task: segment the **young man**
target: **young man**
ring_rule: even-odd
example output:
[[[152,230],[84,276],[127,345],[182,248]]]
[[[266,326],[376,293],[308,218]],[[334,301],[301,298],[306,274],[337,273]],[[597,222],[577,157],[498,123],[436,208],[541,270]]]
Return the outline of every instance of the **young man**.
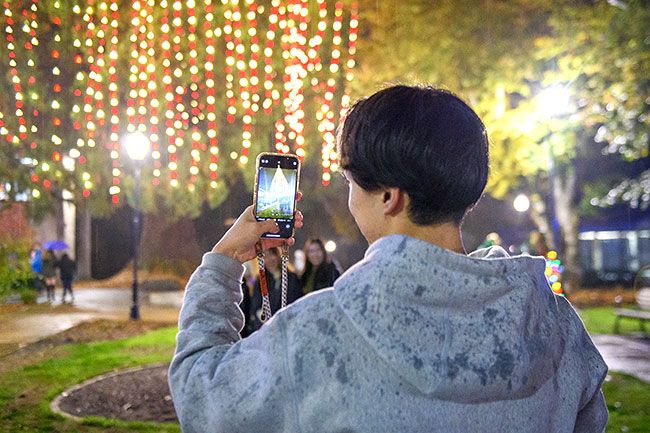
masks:
[[[340,277],[332,288],[309,295],[282,311],[250,338],[239,340],[242,316],[238,308],[242,263],[256,256],[254,246],[262,233],[274,229],[274,221],[256,222],[249,207],[205,258],[189,282],[180,319],[177,350],[170,369],[170,384],[183,432],[603,432],[608,416],[601,389],[607,368],[575,312],[565,299],[552,294],[545,279],[543,258],[510,257],[498,246],[465,255],[459,228],[464,215],[481,197],[488,175],[488,144],[483,123],[464,102],[447,92],[431,88],[398,86],[385,89],[355,104],[347,114],[338,142],[344,176],[349,180],[349,208],[369,245],[365,258]],[[302,217],[298,212],[296,227],[302,227]]]

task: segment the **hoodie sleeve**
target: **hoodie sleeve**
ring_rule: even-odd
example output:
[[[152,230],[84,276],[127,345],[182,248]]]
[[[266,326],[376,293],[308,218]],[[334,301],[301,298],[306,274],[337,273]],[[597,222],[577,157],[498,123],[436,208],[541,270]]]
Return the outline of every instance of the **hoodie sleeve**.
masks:
[[[602,384],[607,373],[607,366],[598,350],[593,343],[582,321],[577,313],[564,297],[556,297],[559,307],[568,320],[567,326],[570,340],[567,346],[576,361],[575,367],[581,378],[579,382],[583,389],[583,395],[574,427],[574,433],[585,433],[592,432],[599,433],[604,432],[608,418],[608,412],[602,390]]]
[[[604,433],[608,418],[608,413],[602,390],[599,388],[598,390],[588,403],[579,411],[574,429],[574,433],[589,433],[593,432],[598,433]]]
[[[242,265],[225,256],[208,252],[188,283],[180,316],[176,351],[170,367],[169,380],[174,404],[184,433],[235,432],[259,432],[292,431],[289,409],[293,406],[286,401],[290,393],[288,389],[284,327],[278,322],[275,327],[268,326],[241,341],[238,332],[243,327],[243,316],[237,305],[242,297],[240,281],[243,273]]]

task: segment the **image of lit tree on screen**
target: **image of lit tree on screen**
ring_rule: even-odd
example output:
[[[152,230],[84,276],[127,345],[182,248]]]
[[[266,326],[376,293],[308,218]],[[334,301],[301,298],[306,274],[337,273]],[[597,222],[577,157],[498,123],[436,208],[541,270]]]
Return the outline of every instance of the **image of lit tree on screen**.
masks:
[[[275,169],[271,168],[261,168],[259,176],[259,187],[257,201],[257,216],[263,218],[293,218],[294,194],[296,183],[296,172],[293,170],[284,170],[279,167]]]

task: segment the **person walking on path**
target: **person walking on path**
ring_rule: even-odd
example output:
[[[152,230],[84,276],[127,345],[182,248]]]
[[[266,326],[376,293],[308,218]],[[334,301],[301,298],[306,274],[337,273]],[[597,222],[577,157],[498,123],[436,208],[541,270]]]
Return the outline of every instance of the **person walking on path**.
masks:
[[[52,250],[47,250],[44,256],[42,263],[42,267],[41,271],[44,279],[47,293],[47,298],[48,302],[55,302],[55,287],[57,279],[57,275],[56,271],[57,265],[57,260],[55,255]]]
[[[336,265],[329,260],[327,252],[321,239],[315,238],[307,241],[304,248],[305,256],[305,268],[301,278],[303,293],[307,294],[313,291],[334,286],[335,281],[340,275]]]
[[[40,295],[44,287],[42,271],[43,256],[41,244],[37,242],[32,245],[32,248],[30,254],[30,266],[35,275],[34,280],[34,286],[38,293]]]
[[[279,312],[258,331],[241,341],[242,312],[237,310],[244,262],[255,257],[260,235],[280,229],[273,220],[257,222],[251,205],[204,258],[188,283],[180,316],[176,351],[168,373],[173,400],[184,433],[239,432],[401,432],[604,433],[608,415],[601,387],[608,369],[577,314],[565,298],[553,294],[544,275],[545,259],[526,255],[511,257],[498,245],[467,254],[461,241],[461,221],[482,195],[488,178],[488,142],[484,124],[467,104],[449,92],[429,87],[393,86],[355,103],[347,112],[337,143],[342,171],[349,184],[348,208],[370,246],[362,260],[344,273],[331,287],[306,296]],[[303,226],[303,216],[296,212],[296,229]],[[261,246],[277,246],[281,241],[276,239]]]
[[[61,302],[64,303],[66,302],[66,294],[70,294],[70,302],[73,303],[74,301],[74,296],[72,288],[72,283],[76,269],[76,262],[69,257],[67,253],[63,253],[62,257],[60,259],[57,264],[57,266],[59,269],[60,278],[63,288],[62,298]]]

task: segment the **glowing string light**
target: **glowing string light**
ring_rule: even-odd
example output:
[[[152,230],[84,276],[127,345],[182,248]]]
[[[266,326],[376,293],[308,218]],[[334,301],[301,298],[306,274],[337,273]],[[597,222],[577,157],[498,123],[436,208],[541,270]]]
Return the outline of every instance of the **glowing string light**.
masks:
[[[39,95],[40,87],[36,82],[36,78],[38,71],[37,59],[34,52],[39,43],[36,31],[38,24],[36,20],[36,13],[38,10],[38,0],[31,0],[29,9],[22,9],[21,12],[24,18],[24,24],[22,28],[25,39],[24,46],[27,56],[27,64],[28,76],[24,94],[22,95],[28,97],[23,99],[23,106],[24,118],[31,118],[29,127],[25,124],[25,129],[29,129],[31,139],[30,148],[37,148],[36,140],[38,136],[40,122],[38,118],[40,113],[35,103],[41,96]],[[27,108],[31,106],[31,110]]]
[[[16,53],[16,43],[13,27],[15,23],[9,1],[3,2],[5,20],[6,24],[5,29],[5,36],[7,43],[7,50],[9,59],[10,73],[13,85],[15,105],[15,113],[18,126],[18,135],[10,133],[5,126],[4,122],[0,125],[2,133],[10,143],[18,145],[22,141],[27,139],[27,134],[26,122],[23,111],[24,107],[23,102],[22,83],[17,70]]]
[[[169,183],[173,188],[179,187],[178,158],[178,148],[183,147],[184,143],[185,129],[189,124],[189,115],[186,111],[184,103],[185,88],[180,84],[183,83],[183,68],[180,66],[185,58],[181,49],[181,38],[184,33],[182,18],[183,5],[181,1],[175,0],[172,5],[172,27],[173,31],[172,42],[172,51],[176,66],[173,71],[173,75],[177,84],[174,89],[174,100],[175,116],[174,125],[176,133],[173,145],[168,146],[168,167],[170,180]]]
[[[257,103],[259,102],[258,83],[259,39],[257,35],[257,6],[254,0],[245,0],[249,10],[246,14],[246,20],[250,42],[250,46],[248,51],[250,54],[250,59],[246,63],[246,50],[242,40],[242,25],[243,19],[235,20],[235,41],[236,57],[241,96],[244,115],[242,119],[243,123],[241,156],[239,160],[241,164],[246,164],[249,159],[251,143],[253,117],[257,110]],[[234,17],[238,16],[239,10],[235,8]]]
[[[233,37],[234,30],[233,25],[233,12],[230,0],[223,0],[223,3],[228,7],[224,7],[224,25],[223,30],[225,45],[225,65],[224,69],[226,84],[225,82],[227,107],[226,118],[228,123],[234,123],[237,112],[236,104],[234,80],[234,72],[236,60],[234,55],[235,49],[235,43]]]
[[[84,42],[87,54],[86,59],[89,69],[87,84],[83,98],[83,117],[87,139],[86,143],[88,147],[95,147],[95,136],[96,126],[94,114],[97,84],[97,79],[101,80],[101,72],[96,63],[94,41],[96,26],[94,20],[94,0],[88,0],[86,9],[82,19],[86,22],[85,37]]]
[[[108,91],[110,110],[110,134],[109,138],[110,154],[112,170],[111,169],[112,180],[109,192],[113,204],[119,204],[120,200],[121,186],[120,176],[121,174],[119,132],[120,116],[117,71],[117,63],[119,56],[118,48],[119,38],[119,19],[120,17],[117,0],[111,0],[110,5],[110,32],[111,36],[109,41],[108,86]]]
[[[149,137],[151,145],[151,154],[153,162],[152,181],[152,185],[156,186],[160,184],[161,167],[160,138],[159,134],[160,130],[160,102],[158,96],[156,60],[157,54],[155,43],[154,27],[158,23],[154,24],[153,15],[156,4],[156,0],[148,0],[146,11],[147,33],[146,31],[147,49],[146,54],[148,59],[146,67],[146,71],[148,75],[146,86],[147,86],[149,101],[149,115],[150,133]]]
[[[167,148],[168,158],[175,158],[175,139],[176,135],[175,122],[175,108],[174,106],[175,94],[173,86],[172,65],[172,56],[170,35],[171,31],[169,10],[167,0],[162,0],[161,5],[163,11],[161,31],[162,32],[161,43],[162,54],[163,58],[162,65],[164,97],[166,105],[165,116],[165,133],[168,144]]]
[[[61,23],[60,10],[60,4],[57,0],[54,4],[54,14],[49,18],[53,29],[54,36],[53,49],[49,52],[52,59],[53,67],[51,71],[51,86],[48,100],[52,100],[52,106],[53,112],[51,120],[53,128],[53,133],[51,136],[51,140],[55,146],[58,141],[55,137],[61,136],[63,128],[61,117],[64,117],[60,114],[61,108],[58,99],[62,90],[61,77],[61,70],[62,66],[61,61],[62,44],[60,30]]]
[[[556,251],[549,251],[546,256],[546,262],[545,275],[552,290],[556,295],[564,296],[562,284],[562,275],[564,271],[564,267],[563,267]]]
[[[213,4],[211,0],[206,0],[204,25],[205,35],[205,65],[204,69],[205,73],[207,120],[207,133],[209,141],[209,162],[208,166],[210,183],[210,187],[216,188],[217,186],[219,155],[217,126],[216,105],[214,73],[215,51],[215,37],[218,37],[217,28],[213,23],[215,21]]]
[[[268,29],[266,33],[266,38],[265,47],[263,52],[264,56],[264,100],[262,104],[265,114],[271,114],[273,106],[279,102],[279,98],[273,98],[274,94],[274,86],[273,80],[274,76],[273,61],[273,57],[276,35],[278,27],[279,15],[279,10],[280,0],[272,0],[270,12],[268,18]],[[276,90],[275,94],[279,94]]]
[[[190,138],[191,145],[190,158],[190,172],[188,188],[192,189],[197,180],[200,169],[201,154],[203,149],[202,140],[202,135],[198,128],[200,110],[199,107],[199,97],[200,97],[198,84],[199,78],[197,43],[197,27],[198,23],[196,11],[196,5],[194,0],[188,0],[186,3],[187,10],[188,48],[188,60],[190,76],[190,111],[191,115]]]

